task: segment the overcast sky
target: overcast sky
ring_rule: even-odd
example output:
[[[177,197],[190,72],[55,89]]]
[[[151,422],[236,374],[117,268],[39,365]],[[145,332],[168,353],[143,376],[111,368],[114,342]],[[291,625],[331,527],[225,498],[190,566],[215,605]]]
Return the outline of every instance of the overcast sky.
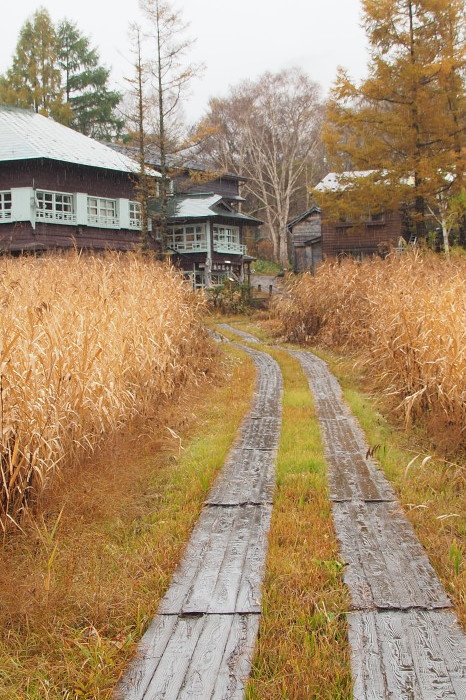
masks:
[[[226,95],[229,87],[246,78],[255,78],[267,70],[274,72],[294,66],[300,67],[327,92],[333,82],[338,64],[344,66],[355,79],[364,76],[367,57],[365,36],[360,27],[361,13],[360,0],[236,0],[227,3],[223,0],[174,0],[173,5],[181,10],[184,19],[190,24],[188,35],[197,41],[190,51],[190,60],[204,63],[206,67],[202,77],[193,83],[186,111],[189,122],[199,118],[206,108],[210,97]],[[0,73],[4,73],[11,63],[19,31],[24,22],[38,7],[43,6],[48,10],[54,22],[65,17],[76,21],[81,31],[91,38],[92,45],[98,48],[102,62],[112,70],[111,79],[112,87],[125,90],[124,75],[131,75],[128,30],[129,22],[141,20],[137,0],[45,0],[39,3],[32,0],[11,0],[3,12],[0,34]]]

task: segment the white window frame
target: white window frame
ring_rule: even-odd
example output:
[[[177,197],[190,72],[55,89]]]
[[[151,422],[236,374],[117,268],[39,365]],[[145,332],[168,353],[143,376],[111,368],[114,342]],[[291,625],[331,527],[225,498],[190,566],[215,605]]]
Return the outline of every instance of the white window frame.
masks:
[[[191,252],[207,250],[207,233],[205,224],[188,224],[190,225],[169,226],[170,235],[168,243],[170,248],[177,251]]]
[[[35,219],[38,221],[50,221],[67,224],[76,224],[75,196],[71,193],[43,190],[35,190]]]
[[[112,198],[107,198],[91,196],[88,195],[87,200],[87,213],[88,225],[95,226],[113,228],[119,228],[120,226],[118,212],[117,200]]]
[[[236,254],[246,254],[246,247],[240,243],[240,230],[238,226],[217,225],[213,225],[213,245],[215,251]]]
[[[141,211],[142,209],[140,201],[130,200],[129,203],[129,225],[131,229],[136,229],[141,230]]]
[[[12,195],[11,190],[7,191],[0,191],[0,221],[11,219],[12,215]]]

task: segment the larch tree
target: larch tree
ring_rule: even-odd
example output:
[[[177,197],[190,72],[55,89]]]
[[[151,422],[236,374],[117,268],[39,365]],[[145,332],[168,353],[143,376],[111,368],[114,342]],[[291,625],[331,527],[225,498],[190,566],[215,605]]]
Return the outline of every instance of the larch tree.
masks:
[[[299,196],[304,177],[309,178],[308,185],[314,184],[322,174],[321,145],[320,135],[322,114],[319,86],[298,69],[289,69],[276,74],[266,73],[255,81],[245,81],[232,89],[226,98],[217,98],[210,101],[208,113],[201,126],[207,133],[209,129],[213,132],[206,140],[202,150],[213,162],[217,168],[237,172],[248,178],[244,185],[244,194],[249,195],[251,212],[265,221],[272,242],[275,259],[287,267],[289,260],[287,226],[295,199]]]
[[[64,103],[60,69],[58,65],[58,47],[56,33],[49,14],[46,9],[42,8],[35,12],[33,16],[25,22],[21,29],[11,67],[0,80],[0,102],[21,107],[32,108],[37,112],[52,117],[61,122],[68,123],[71,118],[71,112],[68,106]]]
[[[202,67],[185,63],[185,58],[192,41],[185,37],[186,25],[183,21],[180,13],[174,10],[167,0],[141,0],[140,5],[146,19],[145,32],[148,43],[147,57],[145,61],[145,72],[149,74],[148,93],[153,109],[146,112],[147,127],[146,134],[158,155],[160,175],[159,184],[157,225],[161,241],[162,249],[167,249],[169,202],[171,195],[170,161],[172,156],[187,147],[187,142],[183,139],[180,115],[181,100],[190,82]]]
[[[139,167],[135,187],[141,210],[141,244],[143,249],[149,248],[151,243],[155,240],[155,233],[149,225],[149,205],[151,201],[157,194],[155,182],[147,166],[148,115],[151,105],[146,93],[146,87],[149,77],[148,67],[143,58],[143,37],[141,27],[134,23],[130,28],[132,50],[134,58],[133,67],[134,71],[132,77],[126,79],[131,87],[127,98],[126,123],[129,130],[129,142],[135,145],[136,155]]]
[[[108,140],[119,136],[124,125],[124,121],[115,111],[121,99],[121,94],[108,88],[110,70],[99,64],[99,56],[96,48],[91,48],[89,39],[81,33],[76,24],[64,18],[57,28],[57,40],[58,66],[61,72],[61,82],[65,101],[72,111],[70,126],[80,132],[97,139]]]
[[[370,43],[370,58],[367,78],[357,86],[344,71],[340,70],[328,103],[324,136],[331,167],[340,172],[350,169],[358,171],[373,171],[372,176],[363,178],[359,177],[346,183],[346,201],[342,191],[325,196],[325,206],[333,208],[335,216],[348,213],[348,207],[359,208],[362,214],[367,207],[396,208],[404,207],[409,216],[413,232],[419,237],[425,236],[428,219],[445,198],[457,196],[463,186],[466,129],[465,116],[465,73],[466,61],[464,0],[363,0],[363,23]]]

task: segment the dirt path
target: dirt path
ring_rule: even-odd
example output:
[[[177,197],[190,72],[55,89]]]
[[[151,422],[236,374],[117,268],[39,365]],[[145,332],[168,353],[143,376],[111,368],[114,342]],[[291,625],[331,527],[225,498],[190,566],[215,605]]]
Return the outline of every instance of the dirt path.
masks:
[[[282,376],[278,365],[269,355],[243,347],[252,356],[259,372],[252,410],[245,420],[238,439],[230,452],[223,470],[209,494],[182,561],[151,625],[142,639],[137,655],[114,696],[126,700],[144,700],[188,698],[201,700],[226,698],[239,700],[244,694],[259,624],[261,592],[272,506],[272,497],[275,480],[275,466],[281,423]]]

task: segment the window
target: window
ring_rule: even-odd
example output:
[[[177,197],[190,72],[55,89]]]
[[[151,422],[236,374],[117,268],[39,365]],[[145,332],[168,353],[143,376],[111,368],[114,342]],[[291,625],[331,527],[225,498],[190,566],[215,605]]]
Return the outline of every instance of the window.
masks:
[[[137,229],[141,229],[141,203],[137,201],[130,201],[129,204],[130,228]]]
[[[194,251],[199,250],[203,251],[207,249],[207,245],[206,234],[204,225],[194,225],[190,226],[176,226],[170,227],[170,233],[169,246],[175,250],[186,251]]]
[[[11,192],[3,191],[5,192],[0,192],[0,221],[6,219],[11,219],[11,211],[12,203]]]
[[[240,236],[239,227],[215,226],[213,228],[214,250],[221,252],[229,252],[237,254],[245,253],[246,247],[240,244]]]
[[[117,211],[116,200],[103,198],[91,197],[87,198],[88,224],[93,225],[115,227],[119,227],[119,221],[117,215]]]
[[[73,194],[47,191],[35,191],[36,217],[37,220],[52,220],[56,222],[73,223],[77,222],[74,210]]]
[[[385,222],[385,216],[383,212],[374,213],[370,212],[361,219],[368,225],[384,224]]]

